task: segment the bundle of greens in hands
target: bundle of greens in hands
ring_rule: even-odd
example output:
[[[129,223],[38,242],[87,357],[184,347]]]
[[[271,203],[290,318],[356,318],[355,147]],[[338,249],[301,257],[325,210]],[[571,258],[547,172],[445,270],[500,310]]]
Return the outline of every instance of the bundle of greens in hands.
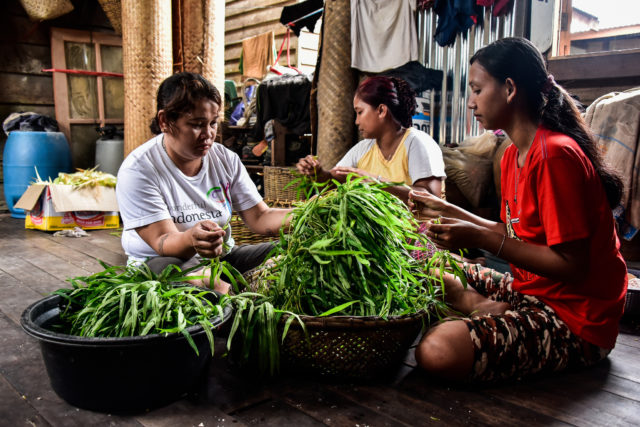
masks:
[[[423,312],[427,321],[430,315],[440,316],[446,308],[442,292],[441,275],[432,275],[433,270],[450,271],[465,283],[464,274],[456,262],[447,251],[436,251],[425,264],[409,256],[411,251],[428,251],[430,246],[424,234],[416,234],[417,224],[411,213],[399,199],[383,189],[393,183],[382,183],[362,177],[349,176],[344,184],[332,182],[324,186],[313,185],[317,194],[294,208],[288,233],[281,231],[280,239],[272,255],[274,261],[266,263],[250,286],[253,292],[235,295],[236,314],[228,342],[231,346],[233,336],[239,329],[242,340],[241,360],[248,360],[253,353],[259,354],[257,361],[260,371],[273,374],[278,371],[279,353],[277,326],[284,313],[282,336],[283,342],[292,322],[297,321],[304,328],[300,315],[319,316],[373,316],[386,319],[392,316],[412,315]]]

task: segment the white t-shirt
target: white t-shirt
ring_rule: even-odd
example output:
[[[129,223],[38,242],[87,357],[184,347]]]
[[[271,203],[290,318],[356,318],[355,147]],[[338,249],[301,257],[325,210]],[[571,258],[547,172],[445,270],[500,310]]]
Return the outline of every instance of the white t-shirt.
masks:
[[[380,176],[389,180],[397,182],[403,181],[408,185],[412,185],[420,179],[434,177],[446,178],[446,175],[442,152],[437,143],[427,134],[413,127],[408,128],[402,142],[398,146],[391,159],[385,159],[377,146],[375,139],[364,139],[351,148],[339,162],[336,166],[356,167],[365,170],[373,176]]]
[[[163,135],[160,134],[138,147],[128,155],[120,167],[117,178],[116,193],[121,216],[123,220],[122,245],[130,261],[142,261],[159,255],[138,235],[135,229],[161,220],[172,219],[179,231],[184,231],[204,220],[212,220],[222,227],[228,224],[232,211],[243,211],[256,205],[262,198],[237,155],[220,144],[215,143],[204,158],[201,170],[193,177],[186,176],[177,168],[162,146]],[[234,245],[230,228],[224,238],[230,248]]]
[[[351,0],[351,57],[352,67],[363,71],[376,73],[399,67],[410,61],[418,59],[418,41],[415,18],[416,6],[416,0]]]

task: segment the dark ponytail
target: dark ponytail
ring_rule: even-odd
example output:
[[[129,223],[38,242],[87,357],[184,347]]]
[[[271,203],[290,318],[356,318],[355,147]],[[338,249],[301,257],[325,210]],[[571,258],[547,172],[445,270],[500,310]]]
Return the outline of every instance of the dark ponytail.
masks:
[[[399,78],[382,76],[369,77],[361,83],[357,89],[355,95],[362,100],[373,107],[377,107],[382,104],[386,105],[393,116],[402,126],[407,128],[412,126],[412,118],[415,113],[416,107],[416,103],[415,94],[407,82]]]
[[[545,102],[541,110],[541,124],[548,129],[568,135],[576,141],[593,165],[600,177],[605,189],[610,207],[614,208],[619,204],[623,193],[623,183],[620,177],[605,164],[597,147],[591,131],[586,124],[582,117],[574,99],[560,86],[553,82],[547,93],[544,93]]]
[[[621,199],[624,185],[618,174],[605,165],[591,132],[582,117],[574,99],[548,74],[544,59],[538,50],[529,40],[522,38],[503,38],[477,51],[470,60],[471,64],[476,61],[500,83],[511,77],[517,87],[524,94],[526,103],[529,107],[529,113],[543,126],[552,131],[565,134],[573,138],[591,162],[602,181],[611,208],[617,207]]]

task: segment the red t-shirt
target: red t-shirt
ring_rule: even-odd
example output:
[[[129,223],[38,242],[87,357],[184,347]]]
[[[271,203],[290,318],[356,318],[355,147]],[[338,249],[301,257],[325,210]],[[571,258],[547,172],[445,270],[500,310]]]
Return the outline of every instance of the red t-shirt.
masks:
[[[522,169],[517,166],[518,149],[513,144],[507,148],[501,163],[501,180],[502,198],[501,217],[507,226],[508,236],[533,244],[550,246],[586,238],[590,246],[590,258],[588,278],[586,282],[561,282],[534,274],[511,265],[514,278],[513,289],[521,293],[535,296],[548,305],[552,307],[573,333],[589,342],[605,348],[613,348],[618,332],[618,323],[623,311],[627,282],[627,268],[619,250],[620,245],[615,228],[614,219],[601,181],[592,164],[575,141],[566,135],[539,128]]]

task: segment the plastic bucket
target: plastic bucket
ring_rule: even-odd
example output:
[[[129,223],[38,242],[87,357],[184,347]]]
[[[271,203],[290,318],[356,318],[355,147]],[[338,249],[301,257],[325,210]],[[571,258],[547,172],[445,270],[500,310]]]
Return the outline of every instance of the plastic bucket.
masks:
[[[99,138],[96,143],[95,163],[100,171],[117,176],[118,171],[124,157],[124,140],[120,138]]]
[[[25,310],[21,318],[21,323],[25,332],[39,340],[45,365],[53,390],[63,399],[74,406],[95,411],[122,413],[139,412],[168,404],[195,389],[206,380],[206,370],[211,360],[209,342],[202,326],[192,326],[187,329],[199,351],[198,356],[181,333],[153,334],[142,336],[114,338],[82,337],[59,333],[52,330],[53,325],[59,324],[59,313],[62,296],[52,295],[34,303]],[[232,316],[232,309],[228,304],[224,309],[224,318],[216,317],[210,321],[218,329]]]
[[[44,180],[57,178],[59,172],[71,172],[71,154],[69,145],[63,133],[59,132],[11,131],[6,142],[3,154],[3,165],[4,195],[12,217],[17,218],[25,218],[24,210],[13,207],[32,182],[36,182],[36,168],[40,177]]]

